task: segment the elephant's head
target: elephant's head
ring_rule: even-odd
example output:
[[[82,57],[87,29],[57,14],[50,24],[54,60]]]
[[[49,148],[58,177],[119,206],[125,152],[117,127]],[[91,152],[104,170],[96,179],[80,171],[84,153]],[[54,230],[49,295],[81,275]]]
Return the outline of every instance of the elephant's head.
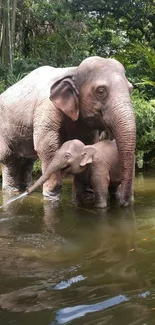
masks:
[[[52,86],[50,96],[50,98],[58,108],[63,111],[75,121],[78,117],[83,120],[95,129],[102,129],[106,128],[108,132],[112,134],[116,141],[120,157],[121,171],[121,205],[127,205],[130,201],[131,197],[132,181],[134,165],[134,156],[136,140],[136,127],[133,107],[131,103],[130,96],[132,90],[132,86],[125,76],[125,71],[123,65],[119,62],[113,59],[106,59],[99,57],[90,57],[83,61],[76,70],[74,77],[64,79]]]
[[[42,186],[45,181],[47,181],[52,174],[57,171],[61,171],[66,173],[77,174],[84,171],[87,165],[88,164],[92,163],[93,156],[96,151],[95,147],[93,145],[89,145],[85,146],[82,142],[76,139],[75,140],[71,140],[64,143],[61,147],[56,153],[52,161],[48,167],[45,172],[31,187],[27,188],[27,193],[30,194],[34,191],[39,187]]]

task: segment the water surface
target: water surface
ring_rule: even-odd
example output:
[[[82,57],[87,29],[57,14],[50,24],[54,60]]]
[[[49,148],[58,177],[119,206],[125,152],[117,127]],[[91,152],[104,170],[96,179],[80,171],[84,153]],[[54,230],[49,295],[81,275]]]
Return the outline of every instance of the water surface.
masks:
[[[123,209],[116,206],[110,207],[106,210],[97,211],[88,206],[84,208],[75,208],[71,202],[71,181],[64,181],[62,200],[58,207],[43,199],[41,193],[34,193],[30,196],[22,198],[14,202],[0,210],[0,325],[56,325],[60,324],[87,325],[155,325],[155,177],[139,175],[135,181],[135,202],[134,207]],[[9,199],[8,195],[0,193],[0,205],[4,203]]]

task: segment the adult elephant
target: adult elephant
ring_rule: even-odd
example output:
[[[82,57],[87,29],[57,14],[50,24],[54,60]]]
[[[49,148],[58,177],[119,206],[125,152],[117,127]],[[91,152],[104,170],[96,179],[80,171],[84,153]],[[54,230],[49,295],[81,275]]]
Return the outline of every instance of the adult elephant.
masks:
[[[32,164],[32,159],[38,155],[41,161],[42,169],[43,174],[52,159],[56,150],[67,140],[77,138],[86,144],[95,142],[95,134],[94,130],[106,128],[113,135],[116,140],[120,156],[121,170],[121,205],[127,205],[131,198],[132,179],[134,163],[134,157],[136,134],[136,130],[134,113],[130,98],[130,92],[133,86],[126,80],[124,68],[118,61],[111,59],[105,59],[98,57],[86,58],[78,67],[58,69],[60,68],[43,67],[36,69],[27,76],[4,92],[0,97],[0,116],[1,120],[0,127],[0,159],[3,163],[2,174],[3,172],[3,189],[9,189],[18,188],[21,184],[28,187],[31,181]],[[60,187],[61,183],[60,174],[57,173],[52,175],[48,181],[43,185],[43,194],[55,200],[59,198]]]
[[[126,206],[132,200],[132,182],[134,171],[134,157],[136,141],[136,127],[134,110],[131,101],[130,96],[133,86],[126,78],[124,68],[122,64],[116,60],[112,59],[106,59],[99,57],[91,57],[84,60],[77,69],[73,78],[67,78],[53,85],[51,89],[50,99],[54,102],[55,106],[65,112],[70,107],[71,111],[75,118],[78,118],[79,113],[79,120],[82,121],[91,128],[96,128],[101,130],[105,128],[116,140],[117,145],[120,158],[121,176],[121,183],[120,204]]]

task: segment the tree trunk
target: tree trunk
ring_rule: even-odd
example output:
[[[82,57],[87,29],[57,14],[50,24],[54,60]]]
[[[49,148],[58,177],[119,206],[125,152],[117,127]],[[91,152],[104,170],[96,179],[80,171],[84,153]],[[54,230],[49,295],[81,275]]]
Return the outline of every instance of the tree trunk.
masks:
[[[12,38],[11,31],[10,16],[10,10],[11,12],[10,4],[10,0],[7,0],[7,28],[8,34],[7,32],[8,36],[8,44],[9,56],[9,60],[10,70],[12,71],[13,66],[12,57]]]
[[[17,1],[18,0],[11,0],[13,1],[12,4],[12,17],[11,30],[12,46],[12,62],[14,62],[14,58],[15,44],[15,29],[16,17]]]
[[[2,3],[2,21],[1,38],[1,63],[3,64],[8,63],[8,37],[7,30],[8,32],[7,25],[7,6],[5,0],[3,0]]]
[[[19,31],[19,57],[21,60],[23,49],[23,11],[21,10],[20,24]]]

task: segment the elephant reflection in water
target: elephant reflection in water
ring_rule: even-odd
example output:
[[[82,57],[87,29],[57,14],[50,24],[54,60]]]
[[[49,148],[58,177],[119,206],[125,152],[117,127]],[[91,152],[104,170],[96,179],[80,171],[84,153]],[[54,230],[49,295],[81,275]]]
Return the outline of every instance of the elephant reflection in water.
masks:
[[[87,230],[83,224],[85,218],[88,218],[88,222],[86,219],[86,226],[91,225],[90,220],[91,215],[92,215],[94,227],[97,228],[97,231],[93,231],[90,237],[89,247],[93,245],[93,254],[99,252],[104,253],[104,260],[109,262],[115,258],[112,253],[113,247],[116,247],[119,252],[121,247],[121,255],[126,256],[136,250],[135,240],[134,236],[135,230],[135,223],[133,207],[128,207],[126,211],[123,210],[118,207],[111,208],[106,211],[102,209],[98,211],[80,208],[74,209],[71,205],[71,216],[68,220],[66,216],[69,212],[69,207],[62,208],[58,208],[57,203],[53,203],[57,206],[54,207],[52,202],[48,200],[40,200],[40,194],[35,195],[37,196],[27,197],[19,203],[16,202],[5,207],[4,218],[6,222],[1,225],[0,234],[2,237],[2,232],[6,236],[14,237],[15,233],[25,232],[25,231],[31,235],[35,234],[36,232],[42,234],[47,233],[54,242],[59,238],[59,246],[64,245],[65,239],[61,238],[57,235],[57,229],[64,229],[67,227],[73,228],[78,225],[71,224],[75,219],[79,221],[80,227],[79,236],[82,230],[84,234]],[[10,198],[10,194],[6,193],[3,193],[3,204]],[[115,257],[117,260],[117,255],[115,252]],[[90,239],[93,235],[94,240]],[[96,248],[94,245],[96,241]],[[61,227],[60,224],[60,218],[61,220]],[[70,225],[67,225],[68,221]],[[86,240],[84,235],[84,241]],[[76,230],[78,233],[78,228]]]
[[[98,211],[99,217],[104,217],[104,226],[102,230],[104,239],[98,246],[98,250],[93,254],[99,254],[104,252],[102,259],[105,263],[112,263],[112,266],[110,266],[106,269],[106,273],[110,275],[110,274],[116,278],[125,279],[125,275],[127,280],[131,277],[135,278],[136,274],[133,272],[128,272],[128,268],[132,265],[134,257],[137,251],[135,235],[136,223],[133,207],[128,208],[126,211],[122,210],[118,207],[113,207],[107,211],[106,216],[104,210]],[[103,238],[99,235],[100,239]]]
[[[57,209],[60,203],[44,200],[37,195],[30,198],[31,197],[24,197],[16,201],[12,202],[8,204],[9,201],[15,198],[16,198],[15,194],[7,192],[2,192],[2,205],[3,207],[1,211],[1,216],[4,216],[4,221],[11,220],[9,221],[14,220],[20,216],[21,220],[22,219],[25,218],[25,214],[30,215],[31,215],[33,210],[36,212],[36,210],[44,209],[40,212],[44,215],[43,220],[41,218],[41,222],[40,227],[44,226],[43,227],[43,228],[49,230],[54,233],[55,231],[55,226],[53,228],[52,223],[55,225],[55,223],[59,222],[58,211]],[[23,218],[22,217],[23,214]]]
[[[44,216],[39,219],[38,233],[40,232],[39,240],[46,246],[45,236],[41,241],[41,229],[44,225],[45,234],[53,238],[51,247],[34,249],[32,246],[26,251],[23,246],[27,244],[26,240],[22,241],[18,241],[16,236],[16,242],[12,243],[14,249],[6,248],[11,253],[4,251],[8,261],[4,260],[1,266],[1,272],[13,277],[17,279],[18,275],[26,276],[29,275],[30,283],[28,279],[27,285],[17,290],[6,293],[0,295],[0,304],[1,308],[16,312],[23,311],[29,312],[57,308],[61,301],[60,295],[56,288],[56,284],[60,284],[62,280],[80,274],[88,275],[90,271],[93,282],[97,278],[98,286],[92,287],[89,282],[92,280],[88,277],[83,281],[84,285],[83,290],[87,290],[83,298],[84,300],[90,288],[93,292],[99,285],[101,291],[106,295],[126,294],[128,291],[128,285],[135,289],[135,294],[137,294],[137,289],[141,288],[145,291],[146,284],[145,279],[140,281],[136,273],[131,272],[130,268],[134,269],[134,254],[136,253],[135,240],[135,222],[134,211],[128,208],[124,210],[118,207],[114,209],[104,210],[96,212],[96,218],[90,216],[90,212],[80,208],[76,210],[72,208],[72,214],[74,210],[74,219],[76,219],[76,229],[74,226],[74,236],[71,232],[71,239],[68,232],[67,234],[68,241],[73,240],[73,236],[79,244],[79,251],[84,245],[84,255],[80,252],[73,257],[69,254],[65,261],[60,258],[59,249],[53,254],[56,237],[60,246],[62,236],[58,236],[59,219],[60,216],[57,208],[52,208],[50,202],[45,200],[39,205],[40,200],[32,197],[31,201],[32,215],[36,207],[36,201],[39,206],[38,210]],[[129,301],[125,303],[124,307],[126,311],[131,313],[134,317],[138,317],[141,309],[143,318],[150,313],[148,308],[143,306],[139,300],[135,307],[130,300],[132,297],[128,294]],[[81,291],[78,290],[80,284],[75,288],[72,282],[72,292],[76,291],[76,304],[80,305],[86,303],[81,298]],[[17,222],[9,229],[16,235],[19,231]],[[62,267],[62,262],[69,262],[69,266],[74,266],[74,270],[66,269],[66,263]],[[82,238],[79,229],[79,228],[84,230]],[[20,228],[23,234],[22,218]],[[37,279],[33,286],[31,280]],[[61,214],[63,214],[65,208],[61,208]],[[63,290],[64,299],[68,299]],[[33,231],[33,223],[31,218],[32,233]],[[91,249],[88,243],[92,242]],[[67,300],[68,307],[71,302]],[[64,246],[65,242],[62,238],[63,246]],[[79,264],[79,270],[75,265]],[[92,269],[87,271],[87,267]],[[13,264],[14,268],[9,267]],[[115,211],[115,219],[113,216]],[[26,235],[22,236],[26,239]],[[57,256],[57,260],[53,258]],[[44,254],[39,253],[44,251]],[[104,282],[101,273],[104,277]],[[89,284],[87,287],[87,280]]]
[[[9,238],[10,242],[13,242],[15,251],[26,258],[37,258],[39,263],[50,262],[48,263],[64,261],[68,259],[68,249],[70,252],[70,256],[76,260],[76,255],[77,251],[76,247],[72,241],[68,239],[62,234],[59,235],[59,229],[60,217],[65,213],[58,208],[58,203],[47,200],[40,200],[40,195],[37,196],[27,197],[22,201],[17,201],[14,203],[5,206],[5,210],[3,213],[4,217],[1,224],[0,233],[1,237]],[[9,200],[13,196],[7,193],[3,193],[3,204]],[[12,255],[10,262],[13,258]]]

